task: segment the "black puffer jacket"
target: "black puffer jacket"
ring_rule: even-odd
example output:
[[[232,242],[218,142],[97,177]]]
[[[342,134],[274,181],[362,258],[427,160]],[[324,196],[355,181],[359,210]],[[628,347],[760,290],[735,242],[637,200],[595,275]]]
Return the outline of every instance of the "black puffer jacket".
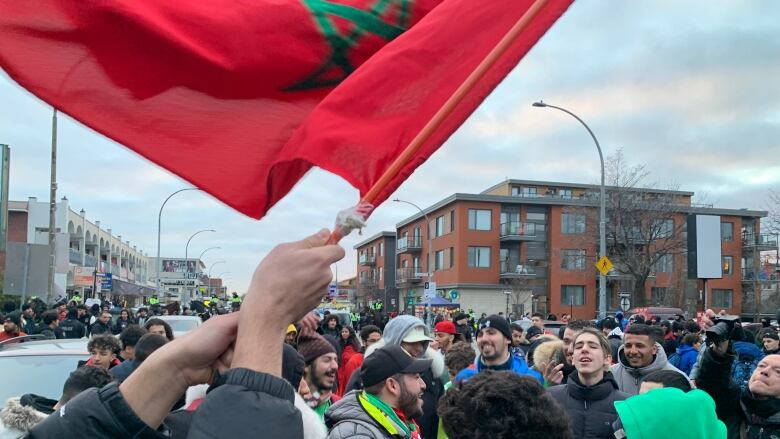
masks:
[[[294,405],[294,390],[288,382],[281,378],[245,369],[232,369],[218,379],[194,415],[186,437],[191,438],[229,438],[246,437],[249,432],[261,432],[261,437],[303,439],[303,427],[301,413]],[[31,430],[29,438],[167,438],[172,434],[166,424],[155,430],[146,425],[131,409],[119,391],[118,384],[112,383],[99,390],[91,389],[83,392],[73,399],[61,410],[50,416]]]
[[[614,439],[612,425],[618,418],[614,405],[614,401],[622,401],[630,396],[618,390],[618,386],[611,374],[607,372],[602,380],[596,385],[589,387],[584,386],[580,381],[577,372],[570,374],[567,384],[563,384],[547,389],[551,395],[566,411],[570,417],[574,437],[578,439]]]
[[[776,398],[760,399],[756,399],[747,389],[742,392],[741,399],[741,406],[750,422],[747,427],[745,438],[750,439],[775,439],[780,437],[780,399]]]

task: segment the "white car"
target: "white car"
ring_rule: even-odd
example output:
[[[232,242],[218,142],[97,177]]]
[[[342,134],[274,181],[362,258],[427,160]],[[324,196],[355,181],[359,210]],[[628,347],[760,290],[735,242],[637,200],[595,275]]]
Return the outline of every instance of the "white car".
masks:
[[[167,315],[165,316],[155,316],[151,318],[161,319],[170,325],[176,339],[190,331],[195,329],[203,324],[202,319],[198,316]]]

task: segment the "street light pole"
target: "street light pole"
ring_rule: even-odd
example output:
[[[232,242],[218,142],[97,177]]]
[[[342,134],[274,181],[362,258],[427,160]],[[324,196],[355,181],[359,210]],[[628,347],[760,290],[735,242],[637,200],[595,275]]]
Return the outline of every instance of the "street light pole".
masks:
[[[221,280],[221,286],[224,287],[224,281],[223,276],[232,272],[228,271],[225,271],[214,277]],[[211,282],[209,282],[210,292],[212,292],[213,293],[211,285]]]
[[[217,232],[213,229],[205,229],[196,232],[190,236],[185,246],[185,259],[187,278],[189,281],[190,268],[189,270],[188,251],[188,247],[192,239],[197,235],[204,232]],[[181,298],[182,303],[189,303],[190,295],[191,292],[189,288],[185,286],[184,289],[186,292],[186,297]]]
[[[215,266],[221,263],[226,263],[226,261],[224,260],[220,260],[215,262],[211,265],[211,266],[208,271],[208,279],[209,285],[208,283],[209,289],[208,288],[210,294],[211,292],[211,272],[214,266]]]
[[[160,276],[160,270],[161,262],[160,257],[161,235],[161,217],[163,209],[170,198],[179,193],[184,191],[195,190],[200,190],[197,188],[185,188],[176,191],[169,195],[164,201],[161,206],[159,210],[158,217],[157,250],[156,267],[156,294],[159,299],[161,283]]]
[[[216,232],[216,230],[212,229],[206,229],[198,231],[191,235],[186,244],[185,249],[185,261],[188,261],[188,247],[192,239],[197,235],[204,232]],[[187,266],[187,271],[189,274],[189,266]]]
[[[210,247],[206,249],[202,252],[198,258],[199,261],[202,260],[203,255],[207,252],[211,250],[218,250],[222,248],[218,246],[216,247]]]
[[[598,141],[593,132],[583,120],[570,111],[560,107],[547,104],[541,101],[531,104],[535,107],[547,107],[556,109],[566,113],[573,117],[584,126],[592,138],[597,148],[599,156],[601,168],[600,201],[600,208],[599,229],[600,239],[599,248],[600,257],[606,256],[605,215],[605,168],[602,150]],[[606,305],[606,276],[600,273],[599,278],[599,319],[605,319],[607,310]]]
[[[397,198],[392,201],[408,204],[418,209],[424,217],[426,221],[427,227],[428,243],[427,268],[428,282],[430,283],[434,282],[434,271],[431,264],[433,260],[432,234],[431,231],[431,223],[426,213],[417,205],[411,202],[403,200]],[[431,317],[430,314],[430,305],[426,306],[426,311],[428,318],[426,323],[430,326]]]

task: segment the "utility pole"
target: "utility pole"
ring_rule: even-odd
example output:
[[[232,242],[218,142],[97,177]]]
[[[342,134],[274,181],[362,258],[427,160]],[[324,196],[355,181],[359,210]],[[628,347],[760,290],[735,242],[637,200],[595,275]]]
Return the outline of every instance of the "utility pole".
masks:
[[[57,109],[53,109],[52,124],[51,157],[50,205],[49,220],[49,238],[48,242],[50,255],[48,277],[48,287],[46,297],[46,305],[51,304],[54,293],[54,284],[56,256],[55,211],[56,213],[56,192],[57,188],[56,177],[57,141]]]

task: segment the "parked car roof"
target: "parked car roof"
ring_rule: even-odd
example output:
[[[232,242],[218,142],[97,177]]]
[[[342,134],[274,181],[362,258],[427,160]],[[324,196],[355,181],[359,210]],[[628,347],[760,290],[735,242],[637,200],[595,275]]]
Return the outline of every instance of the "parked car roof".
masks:
[[[78,367],[79,361],[86,361],[89,357],[86,347],[89,339],[71,339],[32,341],[18,343],[4,344],[0,352],[0,368],[5,378],[0,389],[0,401],[5,401],[9,398],[20,396],[27,393],[32,393],[56,400],[60,398],[63,386],[70,373]]]
[[[167,315],[168,316],[155,316],[151,318],[157,318],[164,321],[170,325],[175,337],[183,335],[190,331],[195,329],[203,323],[201,318],[197,316]]]

